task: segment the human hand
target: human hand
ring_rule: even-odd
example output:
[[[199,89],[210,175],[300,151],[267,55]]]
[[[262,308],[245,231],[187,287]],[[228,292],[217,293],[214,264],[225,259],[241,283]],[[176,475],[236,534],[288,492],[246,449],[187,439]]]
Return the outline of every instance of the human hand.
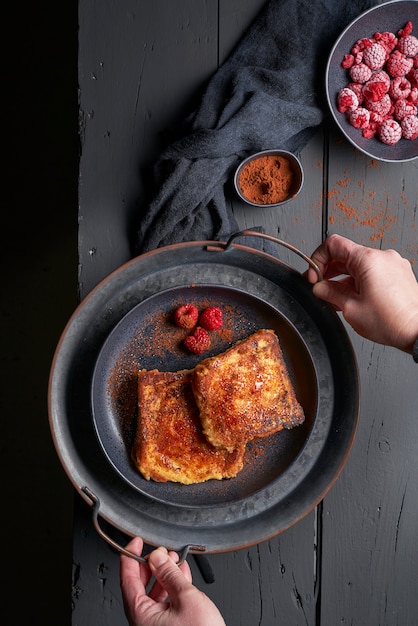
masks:
[[[215,604],[192,584],[192,578],[189,566],[186,561],[178,567],[179,556],[174,552],[169,552],[164,548],[159,548],[150,553],[147,563],[141,563],[130,557],[122,554],[120,558],[120,581],[125,613],[130,626],[225,626],[225,623]],[[130,541],[126,548],[135,554],[141,555],[143,547],[143,541],[139,536]],[[155,581],[147,595],[146,589],[151,578],[154,574]]]
[[[418,285],[410,263],[394,250],[384,251],[363,246],[337,234],[332,234],[315,251],[311,257],[323,272],[324,280],[313,285],[313,291],[316,296],[331,303],[337,311],[341,311],[346,320],[358,334],[375,342],[395,347],[412,354],[413,343],[418,336]],[[307,272],[308,281],[314,283],[318,276],[311,267]],[[329,280],[343,275],[340,279]]]

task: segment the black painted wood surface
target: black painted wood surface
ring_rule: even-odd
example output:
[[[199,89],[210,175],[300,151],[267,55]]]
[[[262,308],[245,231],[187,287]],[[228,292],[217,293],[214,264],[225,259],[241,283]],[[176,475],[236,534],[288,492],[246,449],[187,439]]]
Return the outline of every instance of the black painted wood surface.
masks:
[[[359,338],[348,328],[358,358],[362,392],[359,429],[352,453],[341,475],[323,502],[295,526],[272,540],[244,550],[209,556],[216,582],[207,586],[191,557],[195,584],[215,600],[229,626],[317,625],[417,626],[418,622],[417,574],[418,570],[417,499],[418,469],[418,371],[410,356]],[[84,297],[99,280],[130,258],[129,238],[140,213],[140,204],[147,168],[161,151],[165,131],[188,112],[202,88],[236,44],[263,4],[263,0],[155,0],[151,3],[127,0],[117,2],[85,0],[79,4],[79,67],[81,147],[79,201],[79,297]],[[398,250],[418,267],[417,202],[418,161],[395,165],[374,161],[358,152],[330,125],[319,132],[301,154],[306,183],[299,198],[278,211],[250,209],[231,195],[230,200],[240,226],[261,226],[310,254],[327,232],[338,232],[367,245]],[[73,626],[117,626],[125,624],[118,579],[119,557],[93,530],[90,508],[76,494],[74,523]],[[304,262],[285,249],[280,258],[303,272]]]

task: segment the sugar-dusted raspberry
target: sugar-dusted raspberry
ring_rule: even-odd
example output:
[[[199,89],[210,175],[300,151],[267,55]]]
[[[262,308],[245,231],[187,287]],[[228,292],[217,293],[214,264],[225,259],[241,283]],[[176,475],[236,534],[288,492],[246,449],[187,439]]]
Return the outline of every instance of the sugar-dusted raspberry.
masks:
[[[364,138],[369,139],[375,136],[377,132],[378,126],[377,124],[369,124],[366,128],[362,129],[362,134]]]
[[[402,135],[402,130],[400,124],[396,120],[390,119],[386,119],[380,126],[378,132],[380,140],[384,143],[388,145],[393,145],[397,143],[401,139]]]
[[[404,37],[408,36],[412,32],[413,26],[411,21],[409,21],[405,24],[404,28],[399,30],[397,34],[398,34],[399,37]]]
[[[375,102],[370,101],[366,99],[364,105],[369,111],[373,111],[380,114],[380,115],[385,116],[390,113],[393,107],[391,99],[389,95],[385,94],[379,101]]]
[[[418,117],[413,115],[409,116],[405,116],[401,122],[402,136],[406,139],[413,140],[418,137]]]
[[[191,329],[196,325],[199,315],[198,309],[192,304],[186,304],[179,306],[174,312],[174,321],[176,325],[182,328]]]
[[[383,70],[379,70],[381,71],[374,72],[368,82],[384,82],[385,84],[386,91],[388,91],[390,86],[391,79],[387,72]]]
[[[197,326],[193,333],[185,338],[183,342],[186,348],[191,352],[195,354],[200,354],[209,348],[210,344],[210,338],[208,333],[203,327]]]
[[[409,81],[404,77],[395,77],[391,82],[389,90],[389,94],[392,100],[397,100],[400,98],[407,99],[411,92],[411,85]]]
[[[369,125],[370,115],[369,111],[363,107],[358,107],[357,109],[348,113],[347,115],[349,123],[354,127],[364,129]]]
[[[352,82],[347,85],[347,88],[354,92],[357,97],[358,101],[358,105],[361,105],[364,99],[363,92],[363,85],[360,83],[356,83]]]
[[[363,63],[373,70],[378,70],[382,69],[387,59],[388,54],[385,48],[379,43],[373,43],[370,47],[366,48],[363,53]]]
[[[343,113],[347,111],[355,110],[359,104],[358,99],[355,93],[349,88],[345,87],[340,90],[337,97],[337,107],[339,112]]]
[[[354,56],[351,54],[346,54],[344,57],[342,62],[341,63],[341,67],[345,68],[343,69],[347,69],[351,68],[354,62]]]
[[[350,69],[349,72],[352,81],[359,83],[364,83],[368,81],[372,75],[372,70],[368,66],[361,62],[353,65]]]
[[[417,87],[418,87],[418,68],[414,68],[416,69],[411,69],[409,73],[406,76],[410,83],[412,88]]]
[[[397,44],[398,39],[394,33],[386,31],[382,33],[378,32],[374,35],[373,39],[381,44],[385,49],[389,53],[393,51]]]
[[[400,37],[398,41],[397,48],[400,52],[406,56],[411,57],[415,56],[418,52],[418,38],[412,35],[409,35],[404,37]]]
[[[413,65],[413,59],[408,57],[407,57],[398,50],[395,50],[390,54],[386,64],[386,68],[388,73],[391,77],[401,77],[405,75],[412,69]]]
[[[413,87],[407,99],[407,101],[411,104],[413,104],[418,105],[418,87]]]
[[[412,115],[417,115],[417,106],[413,104],[410,104],[407,100],[403,99],[399,99],[395,102],[394,109],[394,116],[398,121],[402,121],[406,117]]]
[[[363,95],[365,99],[371,102],[376,102],[380,101],[387,92],[388,91],[386,87],[386,82],[380,81],[371,80],[364,84],[363,89]]]
[[[371,124],[378,126],[384,121],[385,117],[374,111],[370,111],[370,125],[373,125]]]
[[[354,44],[350,52],[354,55],[358,54],[358,53],[363,51],[367,48],[373,45],[374,41],[373,39],[369,38],[361,38]]]
[[[208,331],[216,330],[222,328],[223,322],[223,317],[221,309],[218,307],[213,306],[205,309],[200,313],[199,320],[199,325]]]

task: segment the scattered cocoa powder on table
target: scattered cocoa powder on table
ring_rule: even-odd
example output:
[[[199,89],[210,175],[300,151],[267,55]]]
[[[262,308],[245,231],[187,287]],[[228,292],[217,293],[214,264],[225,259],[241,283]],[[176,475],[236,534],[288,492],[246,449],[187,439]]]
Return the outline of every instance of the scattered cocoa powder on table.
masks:
[[[251,202],[258,204],[274,204],[286,200],[289,196],[293,180],[294,174],[288,159],[277,155],[265,155],[248,162],[242,169],[238,177],[238,184],[242,194]]]

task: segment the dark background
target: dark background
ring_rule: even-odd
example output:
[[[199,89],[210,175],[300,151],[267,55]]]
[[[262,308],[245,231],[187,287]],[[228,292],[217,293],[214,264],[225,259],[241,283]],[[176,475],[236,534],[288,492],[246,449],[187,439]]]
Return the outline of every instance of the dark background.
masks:
[[[1,310],[2,348],[1,437],[2,513],[1,622],[10,626],[31,623],[66,626],[71,621],[71,540],[73,489],[58,460],[49,431],[47,408],[47,391],[49,371],[54,351],[66,322],[77,305],[77,217],[78,141],[77,46],[77,2],[51,3],[17,3],[3,14],[3,40],[12,42],[7,45],[3,90],[6,112],[3,118],[3,160],[6,172],[3,178],[6,189],[2,214],[2,287]]]

